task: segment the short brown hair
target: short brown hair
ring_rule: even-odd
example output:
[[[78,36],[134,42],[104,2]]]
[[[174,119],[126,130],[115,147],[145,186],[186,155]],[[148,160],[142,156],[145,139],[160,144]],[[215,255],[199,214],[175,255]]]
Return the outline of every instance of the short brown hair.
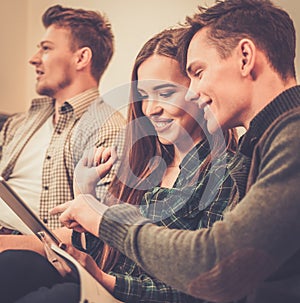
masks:
[[[207,37],[216,48],[221,58],[225,58],[229,56],[232,50],[242,38],[247,38],[252,39],[259,49],[264,52],[274,70],[285,80],[291,77],[295,77],[295,67],[294,63],[295,57],[295,44],[296,46],[295,29],[293,23],[287,12],[276,6],[269,0],[218,0],[214,6],[207,8],[203,7],[199,7],[199,12],[192,17],[187,17],[186,21],[189,28],[182,42],[184,46],[182,53],[185,55],[190,41],[195,33],[204,27],[208,27]]]
[[[89,47],[92,52],[92,63],[91,72],[93,76],[98,82],[108,65],[112,57],[114,49],[114,37],[112,33],[111,26],[104,15],[99,12],[87,10],[63,7],[60,5],[56,5],[47,9],[43,15],[42,18],[43,25],[47,28],[51,25],[56,25],[56,26],[69,29],[72,37],[71,48],[73,50],[84,47]]]

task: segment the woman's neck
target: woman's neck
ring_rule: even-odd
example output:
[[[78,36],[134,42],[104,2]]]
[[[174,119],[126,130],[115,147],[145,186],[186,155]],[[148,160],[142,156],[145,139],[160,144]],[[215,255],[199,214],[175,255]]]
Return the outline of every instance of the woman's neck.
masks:
[[[180,165],[182,161],[187,154],[195,145],[190,146],[189,148],[181,149],[174,145],[174,157],[172,162],[168,165],[164,174],[162,178],[161,185],[161,187],[169,188],[173,187],[175,182],[177,179],[180,172]]]
[[[195,146],[203,140],[202,136],[201,138],[199,138],[195,141],[189,143],[191,144],[189,144],[186,142],[179,142],[179,144],[174,144],[174,156],[173,160],[170,164],[170,166],[178,166],[178,168],[180,164],[184,158],[192,149]]]

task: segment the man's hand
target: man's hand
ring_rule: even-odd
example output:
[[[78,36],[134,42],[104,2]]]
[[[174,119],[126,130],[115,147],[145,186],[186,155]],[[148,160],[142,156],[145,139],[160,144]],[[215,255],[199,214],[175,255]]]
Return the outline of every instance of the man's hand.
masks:
[[[50,215],[60,214],[59,221],[65,226],[70,229],[73,229],[79,232],[87,231],[93,234],[98,237],[98,231],[101,219],[103,214],[107,208],[107,206],[103,204],[91,195],[79,195],[73,200],[57,206],[50,211]]]

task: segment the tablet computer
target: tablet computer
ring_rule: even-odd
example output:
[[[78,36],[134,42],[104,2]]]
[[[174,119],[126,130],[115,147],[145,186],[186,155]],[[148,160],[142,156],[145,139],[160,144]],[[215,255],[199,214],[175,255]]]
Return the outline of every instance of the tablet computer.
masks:
[[[80,303],[91,302],[114,303],[123,303],[115,298],[102,286],[100,282],[95,279],[81,264],[70,255],[59,247],[61,242],[54,234],[39,218],[21,198],[16,193],[0,175],[0,196],[6,203],[20,218],[29,228],[29,229],[41,239],[38,233],[43,232],[51,238],[56,245],[51,244],[50,247],[53,251],[67,261],[73,264],[77,270],[77,274],[79,275],[80,285]],[[52,262],[57,261],[56,257]]]
[[[47,235],[53,240],[56,245],[59,245],[61,242],[56,236],[39,218],[31,209],[17,194],[9,185],[4,178],[0,176],[0,196],[3,200],[28,227],[30,230],[40,238],[39,233],[43,232]]]

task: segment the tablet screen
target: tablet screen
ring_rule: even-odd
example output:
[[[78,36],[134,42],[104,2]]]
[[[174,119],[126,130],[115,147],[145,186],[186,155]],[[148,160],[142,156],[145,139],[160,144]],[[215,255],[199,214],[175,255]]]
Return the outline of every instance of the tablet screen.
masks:
[[[60,245],[58,244],[62,242],[54,235],[55,234],[51,231],[47,227],[31,209],[16,193],[0,175],[0,196],[5,202],[20,218],[29,228],[32,232],[38,236],[38,233],[43,231],[46,234],[53,240],[56,245]]]

